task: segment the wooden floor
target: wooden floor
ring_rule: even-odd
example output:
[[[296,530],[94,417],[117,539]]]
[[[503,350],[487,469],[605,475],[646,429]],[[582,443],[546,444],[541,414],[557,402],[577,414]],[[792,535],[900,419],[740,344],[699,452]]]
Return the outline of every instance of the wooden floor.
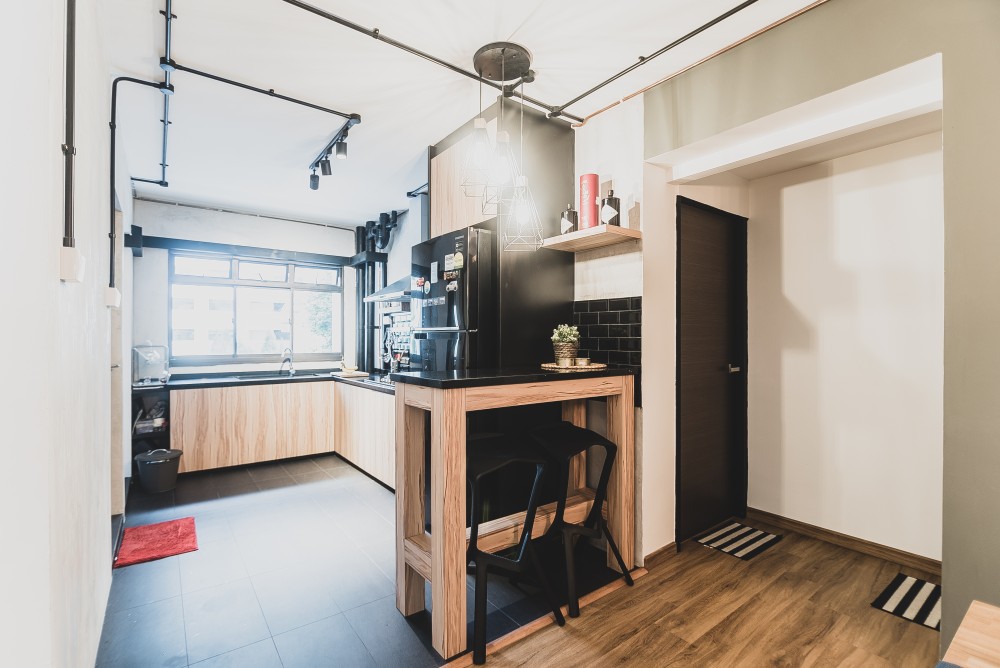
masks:
[[[488,657],[488,665],[498,668],[518,666],[800,666],[933,667],[938,657],[939,633],[872,608],[870,603],[899,571],[939,583],[939,578],[798,534],[780,531],[756,521],[753,526],[785,534],[781,542],[748,562],[689,542],[680,553],[670,552],[647,561],[648,575],[637,581],[634,588],[623,588],[583,609],[580,619],[568,619],[566,627],[551,626]]]

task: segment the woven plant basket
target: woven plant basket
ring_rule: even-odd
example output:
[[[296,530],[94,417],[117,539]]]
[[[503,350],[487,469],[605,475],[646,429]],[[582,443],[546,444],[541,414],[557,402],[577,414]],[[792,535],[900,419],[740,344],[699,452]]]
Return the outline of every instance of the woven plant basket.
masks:
[[[579,349],[579,342],[553,342],[554,355],[556,360],[569,358],[572,359],[576,357]]]

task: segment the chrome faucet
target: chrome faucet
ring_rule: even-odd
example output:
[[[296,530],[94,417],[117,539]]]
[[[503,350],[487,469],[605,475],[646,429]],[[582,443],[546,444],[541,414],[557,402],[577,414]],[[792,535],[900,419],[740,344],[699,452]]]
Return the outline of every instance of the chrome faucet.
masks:
[[[285,348],[282,354],[282,360],[278,372],[279,376],[284,370],[286,362],[288,365],[288,376],[295,376],[295,370],[293,366],[292,353],[291,348]]]

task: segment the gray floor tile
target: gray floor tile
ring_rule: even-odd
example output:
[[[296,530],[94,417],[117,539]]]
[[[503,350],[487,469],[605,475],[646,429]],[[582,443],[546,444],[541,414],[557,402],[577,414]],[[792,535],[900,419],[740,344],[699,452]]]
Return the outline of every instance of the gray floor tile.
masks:
[[[187,593],[229,582],[246,578],[248,574],[242,560],[238,546],[233,538],[216,541],[199,542],[199,550],[179,556],[182,592]]]
[[[265,463],[259,464],[248,467],[247,471],[250,478],[256,482],[277,478],[289,477],[289,475],[279,462]]]
[[[179,596],[181,592],[179,564],[179,555],[154,561],[136,564],[113,570],[112,581],[107,610],[113,612]]]
[[[314,472],[321,469],[312,459],[306,458],[297,459],[282,461],[281,465],[290,475],[294,476]]]
[[[322,455],[314,457],[313,460],[321,469],[330,469],[350,466],[342,459],[333,453],[328,455]]]
[[[390,596],[344,613],[378,666],[409,667],[423,668],[438,665],[438,658],[433,651],[424,645],[414,627],[396,609],[394,596]]]
[[[272,638],[267,639],[190,665],[200,668],[283,668]]]
[[[110,613],[106,616],[96,663],[96,668],[180,668],[187,665],[188,659],[186,651],[184,620],[181,597],[177,597],[146,605]]]
[[[183,595],[184,617],[189,660],[193,663],[234,650],[270,637],[270,633],[249,578]]]
[[[342,610],[350,610],[393,594],[395,590],[393,582],[383,575],[380,569],[360,551],[334,554],[323,564],[315,564],[324,579],[333,589],[335,600]]]
[[[316,468],[316,470],[294,475],[293,478],[297,484],[304,484],[321,483],[331,481],[332,477],[328,471]]]
[[[304,569],[296,567],[290,567],[256,575],[251,578],[258,599],[271,633],[275,635],[306,625],[337,614],[341,611],[335,596],[335,585],[325,574],[323,570]]]
[[[395,665],[376,663],[350,624],[341,614],[314,623],[273,637],[284,668],[354,667]]]

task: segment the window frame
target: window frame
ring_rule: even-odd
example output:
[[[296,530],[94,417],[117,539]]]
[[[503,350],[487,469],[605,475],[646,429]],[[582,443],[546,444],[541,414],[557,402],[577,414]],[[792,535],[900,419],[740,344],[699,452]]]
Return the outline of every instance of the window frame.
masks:
[[[177,250],[171,249],[168,254],[167,311],[167,339],[169,362],[171,366],[207,366],[252,363],[272,363],[280,361],[282,353],[238,354],[238,316],[236,288],[247,287],[288,290],[291,310],[289,320],[290,344],[295,361],[305,362],[318,361],[342,362],[345,339],[345,327],[344,272],[342,266],[322,263],[272,259],[232,254]],[[175,356],[173,352],[173,285],[220,286],[233,287],[233,355],[195,355]],[[341,351],[332,353],[294,353],[294,304],[296,291],[340,293],[339,320]],[[178,257],[213,259],[227,259],[230,264],[230,278],[204,277],[176,274],[174,260]],[[286,280],[282,282],[239,278],[239,262],[258,264],[272,264],[286,267]],[[296,267],[307,267],[332,270],[337,278],[337,285],[294,282]]]

